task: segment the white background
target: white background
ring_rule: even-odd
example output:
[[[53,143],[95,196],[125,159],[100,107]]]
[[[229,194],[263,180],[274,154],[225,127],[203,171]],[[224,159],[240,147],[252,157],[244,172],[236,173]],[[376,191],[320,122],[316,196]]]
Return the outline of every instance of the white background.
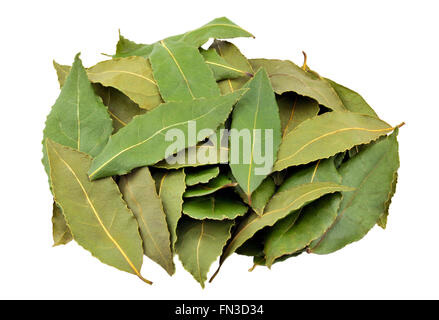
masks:
[[[1,109],[0,142],[1,193],[0,226],[0,298],[48,298],[221,299],[390,298],[438,298],[439,276],[438,240],[439,226],[437,161],[439,68],[437,1],[206,1],[78,1],[3,1],[0,10],[1,49],[0,54]],[[308,53],[308,65],[321,74],[360,92],[383,119],[394,125],[406,122],[399,135],[401,164],[399,182],[391,207],[388,228],[384,231],[376,227],[364,239],[328,256],[306,255],[275,265],[271,271],[261,267],[249,274],[250,258],[234,255],[226,262],[214,283],[203,290],[178,263],[176,275],[171,278],[151,261],[145,261],[142,273],[155,282],[151,288],[133,276],[105,265],[74,243],[51,249],[51,211],[52,201],[43,167],[40,162],[42,133],[46,116],[60,91],[52,64],[52,58],[63,64],[71,64],[76,53],[80,51],[85,67],[104,59],[100,52],[114,54],[119,28],[126,37],[137,42],[148,43],[198,27],[219,16],[225,16],[256,35],[256,39],[241,39],[234,41],[249,58],[260,57],[290,59],[298,64],[302,63],[301,49]]]

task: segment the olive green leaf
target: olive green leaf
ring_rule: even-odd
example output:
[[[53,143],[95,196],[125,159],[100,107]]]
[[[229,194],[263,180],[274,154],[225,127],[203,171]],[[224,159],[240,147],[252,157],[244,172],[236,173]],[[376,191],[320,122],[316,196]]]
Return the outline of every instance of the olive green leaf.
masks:
[[[163,208],[165,213],[169,231],[171,236],[171,248],[174,249],[177,238],[177,233],[176,233],[178,222],[182,214],[183,198],[183,194],[186,188],[185,179],[185,174],[183,170],[174,170],[164,173],[161,177],[154,176],[156,182],[157,192],[162,202]]]
[[[376,113],[358,93],[339,84],[329,79],[324,79],[328,81],[339,97],[346,109],[352,112],[364,114],[369,115],[373,117],[378,117]]]
[[[210,219],[214,220],[235,219],[236,217],[244,215],[248,210],[247,206],[245,206],[242,202],[233,200],[223,196],[207,196],[205,197],[199,197],[191,199],[185,200],[183,207],[183,212],[192,218],[197,219]]]
[[[261,69],[257,73],[243,88],[249,88],[247,93],[242,97],[235,107],[232,115],[230,153],[230,167],[233,175],[249,199],[249,203],[251,203],[251,194],[260,185],[267,175],[271,173],[272,167],[276,160],[277,154],[281,139],[281,127],[278,108],[271,84],[265,71]],[[242,144],[242,138],[237,134],[233,135],[233,129],[237,132],[247,130],[249,141],[244,140]],[[260,159],[262,155],[265,159]]]
[[[165,269],[169,275],[173,275],[175,271],[175,266],[173,262],[173,258],[170,241],[170,236],[162,203],[156,191],[155,183],[147,166],[137,169],[128,175],[120,177],[119,187],[124,199],[136,217],[139,227],[140,233],[143,243],[143,250],[146,255]]]
[[[221,93],[224,94],[229,93],[241,88],[251,77],[254,73],[254,72],[249,62],[236,46],[229,42],[225,41],[215,40],[211,46],[211,48],[215,49],[219,55],[221,57],[228,63],[235,68],[242,71],[246,72],[246,75],[235,79],[229,79],[221,81],[218,83]]]
[[[299,209],[309,203],[327,194],[344,191],[349,191],[353,190],[352,188],[329,182],[315,182],[313,183],[303,184],[297,187],[294,187],[282,192],[277,192],[271,199],[267,205],[262,216],[252,213],[242,220],[238,226],[231,241],[229,243],[220,259],[220,266],[210,281],[215,277],[224,261],[234,252],[257,232],[268,226],[273,226],[279,220],[285,217],[292,212]]]
[[[169,37],[164,40],[176,42],[183,42],[193,47],[199,48],[210,39],[223,39],[241,37],[254,37],[253,35],[235,24],[224,16],[213,20],[200,28],[178,35]],[[138,44],[122,36],[119,31],[119,40],[116,47],[116,53],[112,58],[121,57],[136,56],[149,57],[154,48],[154,44]]]
[[[268,176],[252,194],[251,199],[251,207],[258,215],[262,215],[265,207],[268,202],[274,194],[276,190],[276,186],[272,177]],[[245,203],[249,204],[249,200],[247,196],[243,190],[238,186],[236,186],[235,189]]]
[[[231,228],[235,225],[233,221],[194,220],[186,217],[178,226],[178,240],[176,244],[176,250],[180,260],[185,268],[200,284],[204,289],[204,284],[207,279],[207,274],[212,263],[220,256],[225,245],[231,234]]]
[[[368,143],[394,130],[394,128],[390,126],[385,122],[374,117],[350,112],[329,112],[305,121],[298,126],[285,136],[279,149],[278,160],[274,166],[274,170],[279,171],[285,168],[292,166],[309,163],[316,160],[330,157],[338,153],[349,149],[357,145]]]
[[[105,87],[99,84],[94,84],[94,88],[96,93],[102,98],[104,104],[108,107],[108,111],[113,121],[113,126],[114,130],[113,133],[126,126],[135,116],[140,115],[146,113],[146,110],[142,109],[135,103],[124,94],[118,90],[114,88],[110,87]]]
[[[209,68],[211,69],[214,75],[216,81],[227,79],[232,79],[248,75],[245,71],[237,69],[227,62],[224,58],[219,55],[215,49],[211,48],[207,50],[200,48],[200,52]]]
[[[385,210],[378,220],[377,223],[381,228],[385,229],[387,225],[387,221],[389,213],[389,209],[391,202],[391,200],[396,191],[396,186],[398,178],[398,174],[396,171],[394,174],[394,179],[392,183],[392,188],[390,193],[389,194],[388,199],[385,204]]]
[[[228,39],[240,37],[254,37],[253,35],[240,27],[225,17],[221,17],[213,20],[199,28],[185,33],[180,35],[174,36],[167,38],[167,39],[175,41],[181,41],[195,47],[200,47],[210,39]]]
[[[62,87],[60,94],[47,117],[46,124],[43,134],[44,140],[48,138],[60,144],[71,147],[88,154],[93,157],[101,152],[108,140],[112,132],[112,122],[105,106],[100,98],[95,93],[84,69],[78,54],[75,58],[73,66]],[[43,144],[43,163],[48,174],[49,170],[45,144]]]
[[[54,59],[53,61],[53,65],[56,71],[60,88],[62,88],[71,69],[71,66],[66,65],[62,65],[58,64]]]
[[[143,109],[150,110],[162,103],[158,88],[152,72],[151,66],[148,60],[142,57],[134,56],[135,57],[118,58],[101,62],[90,68],[86,71],[91,82],[100,83],[105,86],[113,87],[121,91],[137,104]]]
[[[315,99],[320,104],[326,106],[326,107],[335,111],[345,111],[346,109],[336,92],[327,81],[311,73],[304,70],[288,60],[262,59],[251,59],[250,62],[254,70],[258,70],[260,68],[264,68],[267,72],[270,78],[274,91],[278,94],[282,94],[285,92],[295,92],[298,94]]]
[[[224,129],[224,125],[221,125],[214,134],[209,137],[208,141],[199,143],[195,146],[184,149],[172,156],[172,159],[166,159],[154,165],[154,167],[166,169],[177,169],[185,167],[194,167],[218,164],[227,164],[229,159],[228,136],[220,129]]]
[[[206,183],[208,182],[219,175],[219,167],[215,166],[216,167],[210,167],[198,169],[193,169],[189,168],[185,170],[186,178],[186,185],[188,186],[192,186],[196,185],[200,183]]]
[[[198,49],[182,42],[162,41],[155,45],[150,57],[153,73],[159,88],[160,93],[165,101],[181,101],[190,100],[203,97],[210,97],[219,96],[220,92],[212,72],[206,64]]]
[[[104,263],[136,275],[144,281],[151,284],[151,282],[142,277],[140,273],[143,257],[142,242],[138,230],[138,226],[135,218],[124,202],[117,186],[112,178],[103,179],[96,182],[90,182],[87,175],[87,170],[91,163],[91,159],[88,155],[56,143],[47,138],[45,141],[50,169],[51,184],[56,203],[60,206],[75,241]]]
[[[357,188],[353,193],[343,193],[343,197],[337,217],[331,226],[320,238],[312,243],[309,248],[309,252],[320,254],[327,254],[336,251],[353,242],[359,240],[364,237],[371,228],[375,225],[377,221],[388,208],[389,200],[394,191],[395,173],[399,167],[398,146],[397,138],[398,128],[391,135],[375,143],[371,144],[354,157],[343,163],[339,169],[344,184]]]
[[[277,97],[277,103],[278,103],[282,132],[282,137],[284,137],[292,130],[304,121],[318,115],[319,107],[318,103],[314,100],[310,98],[301,96],[297,94],[288,92],[281,95]]]
[[[207,129],[214,130],[226,120],[233,106],[245,91],[238,91],[228,95],[211,98],[205,98],[181,102],[169,102],[143,115],[137,116],[125,127],[112,136],[102,152],[93,161],[90,170],[90,179],[96,179],[113,175],[122,175],[137,167],[152,165],[183,149],[194,145],[198,141],[205,139],[209,133],[204,136],[197,133],[205,133]],[[197,131],[195,136],[197,141],[184,141],[176,146],[175,150],[169,151],[168,148],[174,146],[176,142],[166,140],[166,133],[172,129],[177,129],[187,136],[189,122],[194,122]]]
[[[68,243],[72,240],[72,236],[69,228],[66,223],[65,219],[61,210],[55,202],[53,204],[52,227],[53,225],[53,239],[54,243],[53,246],[63,245]]]
[[[108,111],[113,121],[114,132],[116,132],[122,127],[132,120],[133,117],[137,115],[144,114],[146,110],[139,108],[138,104],[129,99],[125,94],[114,88],[110,87],[105,87],[98,83],[94,83],[93,88],[95,92],[102,100],[104,104],[108,107]],[[71,66],[60,65],[54,61],[54,66],[58,75],[58,79],[61,89],[64,84],[66,78],[71,69]]]
[[[119,29],[119,40],[116,46],[116,54],[112,58],[128,57],[133,56],[139,56],[147,58],[151,53],[153,49],[154,45],[152,44],[138,44],[122,36]]]
[[[238,184],[234,182],[224,174],[220,174],[220,175],[213,179],[207,184],[199,184],[195,186],[191,187],[187,189],[183,196],[186,198],[198,197],[211,194],[221,189],[229,187],[233,187]]]
[[[341,198],[341,194],[336,194],[326,195],[289,215],[285,218],[277,222],[275,226],[271,229],[266,238],[264,251],[266,260],[266,264],[269,268],[278,258],[295,253],[305,248],[314,240],[319,238],[329,228],[336,218],[338,210],[340,206]]]

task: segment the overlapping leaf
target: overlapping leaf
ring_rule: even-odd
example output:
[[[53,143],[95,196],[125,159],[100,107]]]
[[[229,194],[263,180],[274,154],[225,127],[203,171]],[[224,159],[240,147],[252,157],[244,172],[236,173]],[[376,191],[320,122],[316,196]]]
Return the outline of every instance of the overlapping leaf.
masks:
[[[285,217],[290,213],[319,198],[326,194],[344,191],[352,191],[352,188],[329,182],[318,182],[314,183],[310,183],[291,188],[285,191],[276,193],[266,207],[262,216],[253,213],[246,217],[238,226],[231,241],[230,241],[221,258],[221,264],[238,248],[254,235],[258,231],[268,226],[272,226],[279,220]]]
[[[249,89],[247,93],[242,97],[236,106],[233,113],[232,118],[231,131],[236,130],[237,134],[231,136],[230,167],[233,175],[249,199],[249,203],[251,203],[251,194],[260,185],[267,175],[271,173],[272,167],[275,161],[281,138],[281,129],[277,103],[266,72],[262,69],[243,87]],[[240,140],[240,132],[247,133],[247,139]],[[265,161],[261,161],[262,156]]]
[[[162,203],[157,194],[155,183],[147,167],[137,169],[128,175],[120,177],[119,187],[127,204],[134,214],[138,222],[140,233],[143,243],[144,254],[150,258],[161,266],[171,275],[175,272],[175,267],[173,261],[173,256],[171,251],[170,236]]]
[[[139,274],[143,258],[142,242],[138,230],[136,219],[123,200],[118,188],[112,177],[95,182],[90,182],[87,176],[87,171],[91,162],[90,157],[84,154],[46,139],[45,141],[50,169],[51,184],[55,199],[62,210],[74,239],[82,246],[103,262],[119,269],[136,275],[144,281],[150,283]]]
[[[319,239],[314,241],[310,246],[309,252],[321,254],[327,254],[333,252],[342,248],[348,244],[359,240],[364,237],[367,233],[376,223],[383,213],[387,211],[389,200],[394,192],[394,186],[395,174],[399,166],[398,147],[397,137],[398,131],[397,129],[391,135],[377,142],[370,145],[340,167],[339,171],[345,184],[356,188],[355,192],[347,193],[343,193],[343,197],[337,217],[331,226]]]
[[[249,61],[254,69],[264,68],[267,72],[270,78],[274,90],[277,94],[281,94],[285,92],[292,92],[315,99],[320,104],[335,111],[347,111],[337,94],[330,84],[325,80],[313,74],[302,69],[290,61],[283,60],[257,59],[253,59]]]
[[[219,167],[215,166],[216,167],[210,167],[198,169],[192,169],[185,170],[186,176],[186,185],[188,186],[192,186],[196,185],[200,183],[206,183],[208,182],[219,175]]]
[[[172,129],[178,129],[187,137],[188,124],[191,120],[195,123],[197,131],[195,143],[207,137],[198,134],[201,130],[206,129],[214,130],[226,120],[233,106],[244,92],[238,91],[231,94],[207,99],[202,99],[180,102],[169,102],[143,115],[136,117],[125,127],[112,136],[102,152],[95,158],[89,171],[92,180],[107,176],[124,174],[137,167],[151,165],[191,145],[186,140],[169,152],[169,147],[173,145],[172,139],[166,139],[166,133]],[[176,108],[180,111],[175,112]]]
[[[225,175],[221,173],[219,176],[213,179],[207,184],[199,184],[190,188],[188,188],[184,194],[184,197],[188,198],[195,197],[203,196],[211,194],[221,189],[229,187],[233,187],[238,185]]]
[[[324,159],[349,149],[357,145],[368,143],[394,130],[394,128],[390,126],[385,122],[374,117],[350,112],[331,112],[306,120],[285,136],[279,149],[278,160],[273,169],[278,171],[291,166],[295,166],[308,163],[320,159]]]
[[[207,274],[211,265],[221,254],[224,246],[231,235],[231,229],[235,222],[229,220],[225,221],[197,220],[185,218],[179,226],[178,233],[178,240],[176,244],[176,250],[180,260],[185,268],[200,284],[204,288],[204,284],[207,278]]]
[[[219,96],[220,93],[212,72],[206,64],[198,49],[183,42],[161,41],[155,45],[150,57],[153,73],[164,101],[185,101],[203,97],[212,97]]]
[[[239,201],[233,200],[227,197],[221,196],[209,196],[205,197],[199,197],[187,200],[185,200],[183,207],[183,212],[192,218],[197,219],[210,219],[214,220],[235,219],[236,217],[244,215],[248,210],[247,206],[246,206]]]

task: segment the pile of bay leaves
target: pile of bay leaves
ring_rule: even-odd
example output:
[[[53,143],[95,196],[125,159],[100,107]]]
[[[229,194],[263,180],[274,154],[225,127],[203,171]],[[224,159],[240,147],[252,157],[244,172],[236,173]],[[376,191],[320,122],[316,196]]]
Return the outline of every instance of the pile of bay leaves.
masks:
[[[302,68],[289,61],[266,59],[247,59],[234,44],[220,39],[254,36],[226,18],[218,18],[197,29],[150,44],[137,44],[120,35],[115,56],[86,69],[77,54],[72,66],[54,64],[62,90],[47,118],[43,143],[43,164],[48,175],[53,198],[53,234],[55,245],[66,244],[73,239],[104,263],[133,274],[150,284],[140,273],[144,254],[172,275],[175,271],[174,254],[178,256],[185,269],[204,287],[210,267],[219,258],[220,267],[232,253],[252,256],[254,265],[270,266],[303,253],[328,254],[362,238],[376,224],[385,228],[391,199],[395,191],[399,164],[397,136],[400,125],[394,127],[381,120],[359,94],[310,70],[305,61]]]

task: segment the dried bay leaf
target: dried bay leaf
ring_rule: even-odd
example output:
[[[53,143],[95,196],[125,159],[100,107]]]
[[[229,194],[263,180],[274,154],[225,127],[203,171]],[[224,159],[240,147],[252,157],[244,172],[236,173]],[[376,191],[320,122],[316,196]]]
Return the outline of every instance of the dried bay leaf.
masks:
[[[381,228],[386,229],[388,216],[389,214],[389,209],[391,202],[391,200],[394,195],[396,191],[396,186],[398,178],[398,174],[396,171],[394,174],[394,179],[392,183],[392,188],[390,193],[389,193],[387,201],[385,203],[385,210],[378,220],[377,223]]]
[[[171,240],[171,248],[174,249],[177,238],[177,226],[182,214],[183,196],[186,188],[185,179],[185,174],[183,170],[174,170],[165,173],[159,177],[160,176],[154,176],[156,183],[157,192],[162,202],[163,208],[165,213]]]
[[[245,91],[238,91],[231,94],[207,99],[206,98],[181,102],[169,102],[143,115],[137,116],[125,127],[112,136],[102,152],[93,161],[90,170],[90,179],[96,179],[113,175],[122,175],[137,167],[152,165],[168,157],[167,149],[174,143],[165,139],[167,130],[178,129],[187,136],[189,121],[195,122],[197,130],[196,137],[201,140],[207,136],[199,137],[198,133],[204,129],[214,130],[226,120],[233,106]],[[172,153],[177,152],[185,148],[193,146],[197,141],[192,142],[184,141],[184,145]],[[175,112],[176,108],[180,111]]]
[[[184,149],[172,156],[172,159],[168,158],[154,165],[154,167],[166,169],[177,169],[185,167],[195,167],[218,164],[227,164],[229,159],[228,136],[220,130],[225,128],[222,124],[217,130],[216,133],[209,137],[208,141],[199,143],[195,146]]]
[[[285,136],[279,149],[278,160],[274,166],[274,170],[279,171],[288,167],[309,163],[316,160],[327,158],[361,144],[366,144],[394,130],[394,127],[389,126],[386,122],[370,116],[348,112],[328,112],[303,122],[289,133]]]
[[[229,220],[223,221],[201,220],[197,220],[186,218],[179,223],[178,232],[178,240],[176,244],[176,250],[180,260],[185,268],[200,284],[204,289],[204,284],[207,279],[207,274],[212,263],[220,256],[227,241],[231,237],[231,232],[234,222]]]
[[[105,87],[99,84],[95,84],[94,87],[96,93],[102,98],[103,102],[108,108],[108,112],[112,118],[113,122],[114,133],[127,125],[135,116],[144,114],[146,111],[145,109],[141,109],[138,105],[117,89],[110,87]]]
[[[274,91],[278,94],[282,94],[285,92],[295,92],[298,94],[315,99],[318,103],[326,107],[335,111],[347,111],[337,94],[330,84],[322,78],[318,77],[311,73],[304,70],[288,60],[262,59],[251,59],[250,62],[254,70],[264,68],[267,72],[270,78]]]
[[[329,79],[324,79],[328,81],[339,97],[346,109],[352,112],[354,112],[368,115],[379,118],[375,112],[359,94],[354,91],[343,86]]]
[[[134,214],[138,223],[143,244],[144,254],[150,258],[161,266],[172,276],[175,272],[175,266],[173,262],[173,257],[171,249],[170,236],[162,203],[156,191],[155,183],[147,167],[137,169],[128,175],[120,177],[119,187],[124,199]]]
[[[229,187],[233,187],[238,184],[234,182],[224,174],[220,174],[220,175],[213,179],[207,184],[199,184],[195,186],[191,187],[187,189],[183,196],[186,198],[197,197],[208,195],[213,193],[221,189]]]
[[[104,86],[113,87],[119,90],[129,97],[133,101],[139,105],[141,109],[151,110],[161,104],[162,102],[156,82],[154,79],[152,70],[149,61],[143,57],[133,56],[135,57],[118,58],[101,62],[88,69],[87,73],[90,80],[95,83],[100,83]]]
[[[211,48],[215,49],[219,55],[228,63],[235,68],[246,72],[246,75],[235,79],[229,79],[221,81],[218,83],[221,93],[224,94],[229,93],[241,88],[251,77],[254,73],[253,69],[249,62],[246,58],[239,50],[236,46],[229,42],[225,41],[215,40],[211,46]]]
[[[191,199],[185,200],[183,207],[183,212],[192,218],[201,220],[205,219],[220,220],[228,219],[230,220],[243,215],[249,210],[242,202],[231,199],[227,197],[221,196],[204,196],[202,197],[198,197]]]
[[[336,251],[353,242],[361,239],[376,223],[379,218],[387,209],[390,197],[394,190],[395,173],[399,167],[398,146],[397,138],[398,128],[391,135],[375,143],[371,144],[354,157],[343,163],[339,169],[344,184],[357,188],[354,192],[348,193],[343,193],[343,199],[336,219],[328,230],[324,233],[320,239],[314,241],[309,248],[309,252],[320,254],[327,254]]]
[[[251,207],[258,215],[262,215],[265,207],[268,202],[274,194],[276,190],[276,186],[272,177],[268,175],[256,190],[252,193],[251,200]],[[235,189],[245,203],[249,204],[249,200],[247,196],[243,190],[238,186],[236,186]]]
[[[337,193],[323,196],[323,197],[292,213],[285,218],[277,222],[269,231],[266,237],[264,251],[266,260],[266,264],[269,268],[274,262],[280,258],[294,254],[302,250],[326,231],[336,219],[341,200],[341,195]],[[289,177],[279,189],[279,191],[286,190],[299,186],[304,183],[315,182],[330,182],[341,183],[342,180],[334,164],[334,160],[332,158],[320,161],[312,166],[303,169]]]
[[[122,127],[132,120],[133,117],[137,115],[143,114],[147,111],[138,107],[139,106],[128,97],[117,89],[110,87],[105,87],[98,83],[93,84],[94,92],[101,98],[103,102],[108,108],[108,112],[113,120],[113,124],[114,132],[116,132]],[[58,79],[61,89],[64,84],[66,77],[71,70],[71,66],[61,65],[53,61],[58,77]]]
[[[145,282],[151,284],[151,282],[142,277],[140,273],[143,257],[142,242],[138,230],[136,219],[123,200],[118,188],[112,178],[102,179],[95,182],[90,182],[87,175],[87,171],[91,163],[91,158],[85,154],[56,143],[47,138],[45,141],[50,169],[51,184],[56,202],[62,210],[75,241],[104,263],[119,269],[136,275]]]
[[[251,194],[260,185],[267,175],[271,173],[272,167],[277,157],[277,153],[281,139],[281,127],[278,108],[274,93],[266,72],[262,69],[243,87],[249,89],[236,105],[233,111],[231,129],[239,131],[248,129],[250,137],[249,145],[251,146],[250,150],[245,148],[247,141],[244,140],[244,146],[241,142],[241,139],[231,139],[230,167],[233,175],[249,199],[249,203],[251,203]],[[260,164],[259,158],[264,155],[265,163]],[[249,161],[244,161],[245,156],[249,156]],[[255,158],[258,153],[259,155],[258,159]],[[255,134],[259,133],[259,137]],[[266,139],[268,142],[268,149]]]
[[[241,37],[254,37],[253,35],[240,27],[225,17],[216,18],[200,28],[178,35],[166,38],[167,41],[179,42],[183,42],[189,45],[197,48],[200,47],[210,39],[223,39]],[[119,57],[138,56],[149,57],[155,44],[138,44],[122,36],[119,31],[119,40],[116,47],[116,53],[113,57]]]
[[[53,239],[54,243],[53,246],[63,245],[68,243],[72,240],[72,236],[69,227],[68,227],[64,217],[62,211],[54,201],[53,206],[52,224],[53,234]]]
[[[277,97],[277,102],[279,107],[279,111],[281,123],[282,133],[282,137],[284,137],[292,130],[304,121],[318,115],[319,110],[319,106],[317,102],[313,99],[306,97],[304,97],[294,93],[285,93]]]
[[[205,63],[203,58],[198,49],[185,43],[179,42],[165,41],[163,40],[155,45],[150,57],[153,73],[159,88],[160,93],[165,101],[185,101],[203,97],[212,97],[219,96],[220,92],[212,72]]]
[[[224,58],[219,55],[215,49],[211,48],[207,50],[200,48],[200,52],[204,59],[206,63],[212,71],[214,75],[216,81],[227,79],[232,79],[248,75],[245,71],[237,69],[227,62]]]
[[[241,37],[255,37],[250,33],[243,29],[225,17],[221,17],[213,20],[199,28],[185,33],[184,34],[175,36],[168,38],[170,40],[177,41],[181,41],[196,47],[200,47],[210,39],[227,39]]]
[[[344,191],[352,191],[352,188],[329,182],[315,182],[313,183],[303,184],[297,187],[294,187],[282,192],[277,192],[271,199],[267,205],[262,216],[252,213],[242,220],[236,230],[232,239],[227,246],[220,260],[220,268],[226,259],[258,231],[269,226],[273,226],[276,222],[285,217],[292,212],[299,209],[309,203],[327,194]],[[215,277],[219,270],[219,267],[211,280]]]
[[[219,167],[206,167],[208,168],[194,169],[190,169],[185,170],[186,178],[186,185],[188,186],[192,186],[196,185],[200,183],[206,183],[208,182],[219,175]]]
[[[119,40],[116,46],[116,54],[112,58],[128,57],[133,56],[139,56],[147,58],[153,50],[153,44],[138,44],[126,38],[121,35],[119,30]]]
[[[102,101],[95,93],[83,67],[78,54],[74,62],[71,70],[65,81],[60,93],[47,118],[45,127],[43,134],[44,140],[48,138],[62,145],[71,147],[88,154],[93,157],[101,152],[110,137],[112,130],[112,122],[105,106]],[[49,170],[45,144],[43,144],[43,163],[49,175]]]

